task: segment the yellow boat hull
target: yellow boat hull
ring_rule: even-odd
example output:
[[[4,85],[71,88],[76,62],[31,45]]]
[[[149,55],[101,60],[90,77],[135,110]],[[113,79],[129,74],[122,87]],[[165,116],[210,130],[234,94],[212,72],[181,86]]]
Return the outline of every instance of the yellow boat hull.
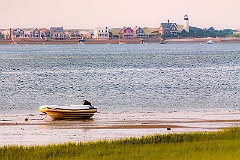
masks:
[[[94,107],[86,109],[68,109],[51,107],[45,106],[41,106],[43,107],[39,107],[39,111],[45,113],[54,119],[87,119],[91,117],[97,112],[97,108]]]

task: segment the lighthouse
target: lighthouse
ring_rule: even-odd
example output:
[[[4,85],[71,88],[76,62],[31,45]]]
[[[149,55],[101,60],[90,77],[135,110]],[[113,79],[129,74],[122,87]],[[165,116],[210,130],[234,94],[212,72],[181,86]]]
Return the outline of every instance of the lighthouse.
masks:
[[[188,34],[189,32],[189,22],[188,15],[186,15],[184,17],[183,24],[183,28]]]

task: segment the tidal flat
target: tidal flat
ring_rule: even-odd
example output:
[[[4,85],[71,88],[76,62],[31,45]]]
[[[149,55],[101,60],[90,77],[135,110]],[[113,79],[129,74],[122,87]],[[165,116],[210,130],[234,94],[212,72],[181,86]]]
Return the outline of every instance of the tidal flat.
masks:
[[[8,146],[0,147],[0,155],[1,159],[12,160],[18,159],[19,160],[35,160],[39,159],[44,160],[57,160],[70,159],[74,160],[79,159],[120,159],[172,159],[186,160],[188,159],[197,160],[201,159],[210,160],[220,159],[231,160],[237,160],[240,156],[240,128],[230,128],[215,132],[202,132],[174,134],[167,134],[148,136],[137,138],[131,138],[116,140],[91,142],[83,143],[68,143],[55,145],[39,146]]]
[[[240,113],[239,110],[206,110],[196,112],[192,111],[172,112],[115,112],[117,113],[102,112],[96,113],[91,119],[83,120],[55,120],[48,116],[42,114],[28,115],[7,115],[3,116],[0,122],[0,146],[9,145],[24,145],[22,146],[40,145],[57,144],[73,142],[73,143],[103,140],[114,140],[133,137],[139,137],[157,134],[201,132],[215,131],[226,128],[233,127],[240,127],[240,122],[239,117]],[[24,121],[25,116],[29,117],[28,121]],[[166,129],[170,127],[170,131]]]

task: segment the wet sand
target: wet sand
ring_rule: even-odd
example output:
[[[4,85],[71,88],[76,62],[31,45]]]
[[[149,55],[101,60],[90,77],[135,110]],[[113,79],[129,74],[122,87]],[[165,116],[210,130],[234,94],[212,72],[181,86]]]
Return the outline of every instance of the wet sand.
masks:
[[[216,131],[224,128],[240,126],[240,110],[230,111],[224,111],[210,111],[188,112],[167,112],[169,113],[154,112],[126,113],[128,112],[118,113],[96,113],[91,119],[85,120],[54,120],[48,116],[42,114],[30,115],[1,115],[0,122],[0,146],[9,145],[42,145],[63,143],[70,142],[85,142],[89,141],[118,139],[132,137],[138,137],[155,134],[178,133],[202,131],[200,132],[209,131]],[[29,120],[24,122],[24,116],[28,116]]]

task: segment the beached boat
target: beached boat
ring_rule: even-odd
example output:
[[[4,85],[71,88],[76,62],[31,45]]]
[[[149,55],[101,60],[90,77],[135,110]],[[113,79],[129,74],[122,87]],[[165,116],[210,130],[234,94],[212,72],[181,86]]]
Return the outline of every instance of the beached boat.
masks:
[[[208,44],[212,44],[215,43],[211,40],[208,40],[207,43]]]
[[[87,105],[71,105],[67,106],[49,105],[39,106],[39,111],[45,113],[51,117],[55,119],[87,119],[93,116],[96,111],[97,113],[97,108],[93,107],[95,106]]]

